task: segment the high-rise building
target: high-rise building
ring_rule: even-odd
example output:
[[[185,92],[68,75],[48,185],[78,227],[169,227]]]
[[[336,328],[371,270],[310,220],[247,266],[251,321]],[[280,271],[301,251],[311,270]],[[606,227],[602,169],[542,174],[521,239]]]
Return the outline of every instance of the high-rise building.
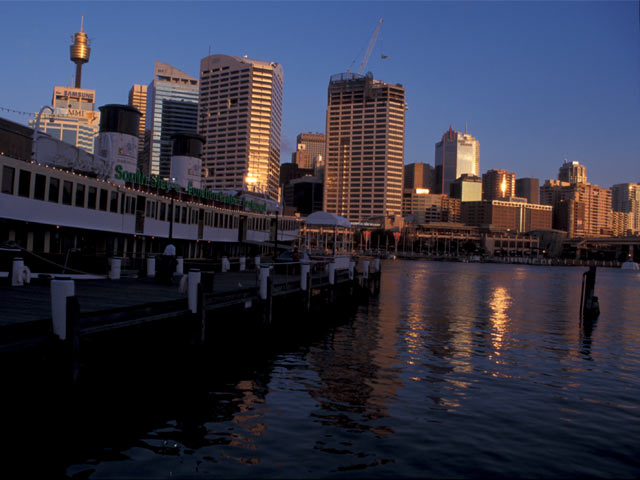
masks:
[[[558,180],[572,184],[579,183],[586,183],[587,181],[586,167],[584,165],[580,165],[578,161],[571,161],[565,160],[562,166],[560,167],[558,175]]]
[[[424,189],[428,189],[433,193],[434,187],[434,169],[430,164],[420,163],[409,163],[404,166],[403,188],[406,189],[420,188]]]
[[[301,168],[305,169],[314,168],[318,162],[322,162],[325,156],[326,138],[324,134],[316,133],[302,133],[297,136],[297,150],[292,155],[292,162],[297,164]]]
[[[90,51],[87,34],[83,31],[81,23],[81,30],[73,36],[73,43],[70,47],[70,57],[72,62],[76,64],[75,88],[60,86],[54,86],[52,102],[53,112],[37,114],[35,118],[29,121],[29,126],[45,133],[56,139],[80,148],[90,153],[94,153],[94,141],[99,131],[100,113],[95,110],[95,90],[81,89],[81,81],[82,65],[89,61]]]
[[[349,73],[332,75],[328,88],[327,131],[327,152],[325,166],[324,210],[343,216],[355,222],[375,216],[398,215],[402,212],[402,186],[404,149],[405,91],[401,85],[393,85],[374,79],[370,73],[365,76]]]
[[[203,157],[203,182],[205,186],[220,189],[247,190],[265,193],[270,199],[277,200],[279,196],[279,177],[282,115],[283,69],[279,63],[216,54],[203,58],[200,64],[200,81],[201,87],[198,117],[198,132],[206,138]]]
[[[625,183],[621,184],[617,184],[612,186],[612,209],[616,212],[621,212],[629,214],[631,219],[629,223],[630,229],[636,232],[640,232],[640,184],[636,183]]]
[[[482,201],[482,179],[477,176],[469,174],[463,174],[452,183],[450,188],[451,192],[451,197],[459,199],[463,202],[474,201]]]
[[[134,84],[129,91],[128,104],[138,109],[141,114],[139,128],[139,152],[141,153],[144,147],[146,120],[147,98],[147,86],[145,85]]]
[[[539,204],[539,179],[535,178],[521,178],[516,180],[515,195],[518,197],[526,198],[528,203]]]
[[[612,234],[611,197],[611,190],[587,183],[571,183],[558,180],[547,180],[540,190],[540,200],[542,204],[553,206],[553,228],[566,231],[570,237],[579,237],[608,235]]]
[[[162,62],[156,61],[154,65],[154,77],[147,90],[146,130],[150,131],[147,139],[148,145],[144,147],[149,158],[141,159],[141,163],[149,169],[143,173],[155,174],[169,178],[172,143],[171,136],[179,132],[196,132],[197,126],[198,97],[199,93],[198,80],[172,66]]]
[[[487,201],[507,198],[515,196],[515,185],[516,183],[515,174],[502,169],[491,169],[482,175],[482,199]]]
[[[417,224],[424,224],[436,222],[460,222],[461,214],[461,200],[452,198],[445,194],[437,194],[429,193],[428,189],[420,188],[406,188],[403,193],[403,216],[412,216]]]
[[[465,173],[479,176],[479,141],[469,134],[453,131],[451,124],[449,130],[443,134],[441,141],[435,144],[435,166],[436,176],[435,187],[436,193],[443,193],[450,194],[450,187],[451,183]]]

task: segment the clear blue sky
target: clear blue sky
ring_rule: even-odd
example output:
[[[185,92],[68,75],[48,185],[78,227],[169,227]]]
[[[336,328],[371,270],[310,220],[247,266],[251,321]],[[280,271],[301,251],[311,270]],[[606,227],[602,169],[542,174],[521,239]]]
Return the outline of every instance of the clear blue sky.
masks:
[[[497,167],[516,172],[518,177],[555,178],[564,156],[586,165],[590,182],[607,187],[626,181],[640,182],[640,43],[638,1],[620,2],[270,2],[0,2],[2,81],[0,91],[0,107],[35,112],[50,102],[54,85],[71,85],[74,66],[69,59],[70,35],[79,30],[81,13],[85,15],[84,27],[92,42],[91,61],[83,68],[83,87],[97,90],[97,104],[126,103],[129,88],[135,83],[147,84],[152,80],[154,60],[161,60],[198,77],[199,60],[211,52],[275,61],[283,64],[285,75],[282,162],[289,161],[297,133],[305,131],[324,132],[328,76],[351,69],[356,70],[379,18],[384,18],[383,29],[367,67],[377,79],[405,85],[409,108],[406,119],[405,162],[433,162],[434,146],[449,125],[463,131],[467,121],[470,133],[480,140],[480,172]],[[0,116],[26,124],[28,117],[0,111]],[[390,57],[382,61],[381,52]]]

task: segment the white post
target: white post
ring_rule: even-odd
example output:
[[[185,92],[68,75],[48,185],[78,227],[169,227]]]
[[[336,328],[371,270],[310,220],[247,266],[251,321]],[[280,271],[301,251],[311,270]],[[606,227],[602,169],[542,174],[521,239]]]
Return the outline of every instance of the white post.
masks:
[[[177,257],[176,260],[177,260],[176,271],[175,273],[178,275],[183,275],[184,273],[184,261],[183,257]]]
[[[260,266],[260,297],[263,301],[267,299],[267,282],[270,272],[270,266]]]
[[[23,277],[24,263],[23,259],[19,257],[15,257],[13,260],[12,267],[11,286],[21,286],[24,284]]]
[[[260,268],[261,258],[259,255],[257,256],[256,256],[254,261],[256,269],[258,269]]]
[[[369,276],[369,260],[364,260],[363,263],[363,278],[367,279]]]
[[[227,257],[223,255],[222,260],[222,267],[221,271],[224,272],[226,272],[230,270],[230,263]]]
[[[155,257],[151,256],[147,256],[147,277],[155,277]]]
[[[354,274],[356,262],[354,260],[350,260],[349,263],[349,279],[352,280],[354,279]]]
[[[188,274],[188,306],[189,310],[193,313],[197,313],[198,294],[198,286],[201,280],[201,273],[199,269],[191,269]]]
[[[239,267],[240,271],[245,271],[246,269],[246,257],[243,256],[239,258]]]
[[[50,284],[51,300],[51,311],[53,327],[53,332],[62,340],[66,340],[66,301],[67,297],[75,295],[75,285],[74,281],[69,279],[65,280],[52,279]]]
[[[310,270],[310,264],[307,262],[305,262],[301,264],[300,280],[301,291],[306,291],[308,287],[307,282],[307,276]]]
[[[379,272],[380,270],[380,259],[378,258],[374,258],[373,263],[373,267],[375,272]]]
[[[335,274],[336,266],[335,259],[329,263],[329,284],[334,286],[335,282]]]
[[[119,280],[121,275],[121,262],[122,262],[121,258],[117,257],[112,257],[111,262],[111,270],[110,268],[109,278],[112,280]]]

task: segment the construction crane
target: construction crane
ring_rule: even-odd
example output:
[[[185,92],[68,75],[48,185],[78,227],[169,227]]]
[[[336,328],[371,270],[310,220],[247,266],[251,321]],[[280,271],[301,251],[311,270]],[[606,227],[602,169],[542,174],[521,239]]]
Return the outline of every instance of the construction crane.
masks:
[[[365,69],[374,46],[382,25],[383,19],[381,18],[378,23],[375,30],[370,39],[366,52],[358,70],[358,75],[362,75]],[[383,54],[382,53],[381,58],[386,59],[389,57]],[[350,72],[350,68],[346,71]]]

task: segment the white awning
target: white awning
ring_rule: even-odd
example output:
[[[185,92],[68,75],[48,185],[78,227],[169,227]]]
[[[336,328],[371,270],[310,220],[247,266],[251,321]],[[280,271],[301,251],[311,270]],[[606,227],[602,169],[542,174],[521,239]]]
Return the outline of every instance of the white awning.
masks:
[[[339,216],[323,211],[318,211],[313,213],[306,217],[305,222],[306,225],[326,226],[335,226],[347,228],[351,228],[351,224],[347,218]]]

